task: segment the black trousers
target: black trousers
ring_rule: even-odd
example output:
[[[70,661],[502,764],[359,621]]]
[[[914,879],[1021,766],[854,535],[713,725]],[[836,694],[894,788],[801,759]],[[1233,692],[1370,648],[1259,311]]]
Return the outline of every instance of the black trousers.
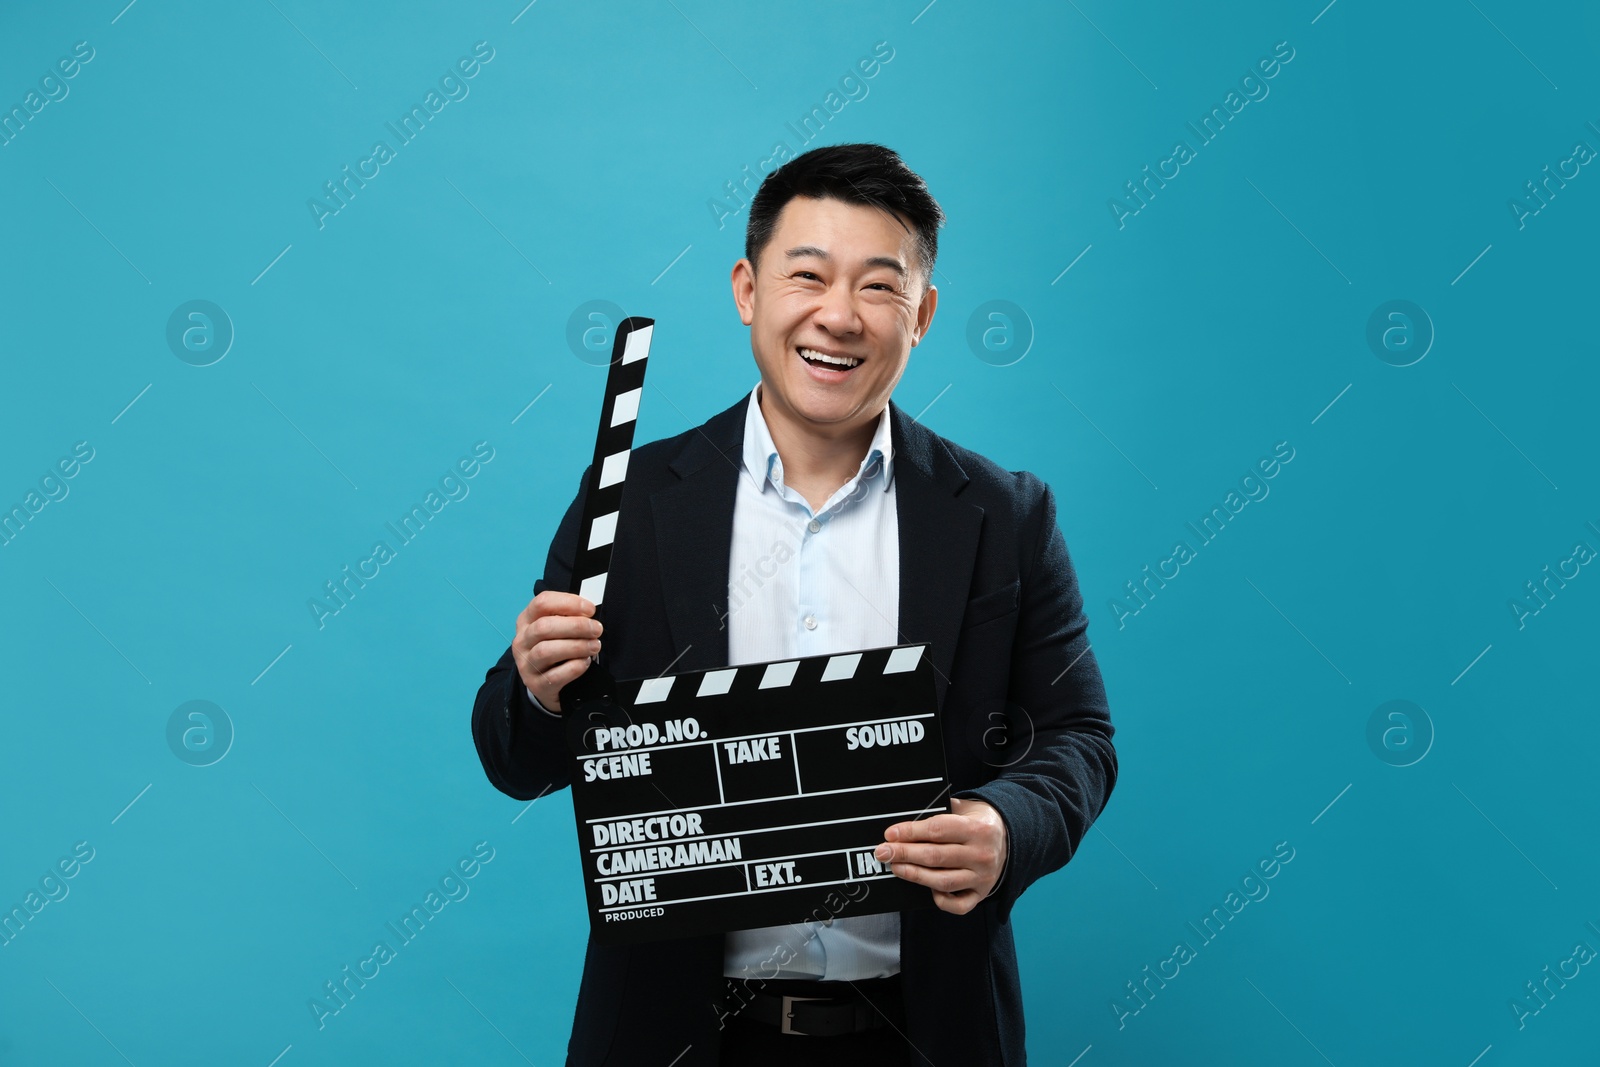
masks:
[[[750,1018],[748,1011],[731,1017],[722,1033],[721,1067],[782,1067],[819,1064],[828,1067],[873,1067],[911,1065],[914,1061],[905,1034],[904,1010],[897,998],[869,995],[868,999],[885,1021],[885,1025],[857,1033],[825,1037],[783,1034],[778,1027]],[[808,983],[768,982],[764,991],[778,994],[811,992]],[[836,983],[848,992],[852,987],[844,983]]]

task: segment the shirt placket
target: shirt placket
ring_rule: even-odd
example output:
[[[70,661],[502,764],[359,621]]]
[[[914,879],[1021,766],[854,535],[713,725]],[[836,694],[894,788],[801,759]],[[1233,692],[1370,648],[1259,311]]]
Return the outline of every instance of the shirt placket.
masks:
[[[796,613],[796,644],[798,656],[818,655],[827,650],[823,646],[828,639],[826,627],[827,613],[823,601],[825,592],[826,546],[821,539],[826,536],[827,516],[813,516],[805,505],[801,505],[804,513],[802,518]]]

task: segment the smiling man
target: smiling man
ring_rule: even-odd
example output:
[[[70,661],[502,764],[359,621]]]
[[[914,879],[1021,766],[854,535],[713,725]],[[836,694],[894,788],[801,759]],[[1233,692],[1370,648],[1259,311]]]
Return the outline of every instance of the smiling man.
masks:
[[[881,145],[819,147],[769,174],[751,204],[744,257],[732,268],[733,299],[749,332],[760,379],[750,393],[694,430],[634,449],[607,587],[605,626],[589,602],[567,592],[579,535],[581,496],[567,509],[512,644],[488,673],[473,710],[473,734],[489,780],[508,795],[529,800],[570,782],[559,692],[596,658],[617,678],[634,678],[906,643],[929,643],[951,783],[951,813],[887,826],[878,854],[900,878],[927,886],[936,908],[851,916],[848,900],[825,921],[613,948],[589,944],[569,1048],[569,1064],[1024,1064],[1024,1017],[1009,913],[1022,891],[1069,861],[1112,791],[1118,769],[1104,687],[1089,642],[1081,595],[1048,487],[928,431],[891,401],[891,394],[933,322],[939,295],[932,282],[942,212],[921,179]]]

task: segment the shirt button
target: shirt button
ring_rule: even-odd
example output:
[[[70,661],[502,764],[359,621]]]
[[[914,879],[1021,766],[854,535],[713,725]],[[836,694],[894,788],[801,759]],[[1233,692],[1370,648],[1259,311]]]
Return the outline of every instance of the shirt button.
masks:
[[[815,630],[818,624],[814,615],[808,615],[804,617],[803,622],[805,626],[808,630]]]
[[[808,531],[814,534],[820,532],[821,528],[821,524],[817,519],[812,519],[808,524]]]

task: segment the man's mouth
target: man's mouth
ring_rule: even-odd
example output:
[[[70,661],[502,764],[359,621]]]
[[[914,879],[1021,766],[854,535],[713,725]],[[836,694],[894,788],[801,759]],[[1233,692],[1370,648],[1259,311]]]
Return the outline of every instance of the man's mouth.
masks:
[[[855,357],[829,354],[813,349],[802,347],[797,350],[801,358],[811,365],[822,369],[839,372],[847,371],[863,362],[861,359]]]

